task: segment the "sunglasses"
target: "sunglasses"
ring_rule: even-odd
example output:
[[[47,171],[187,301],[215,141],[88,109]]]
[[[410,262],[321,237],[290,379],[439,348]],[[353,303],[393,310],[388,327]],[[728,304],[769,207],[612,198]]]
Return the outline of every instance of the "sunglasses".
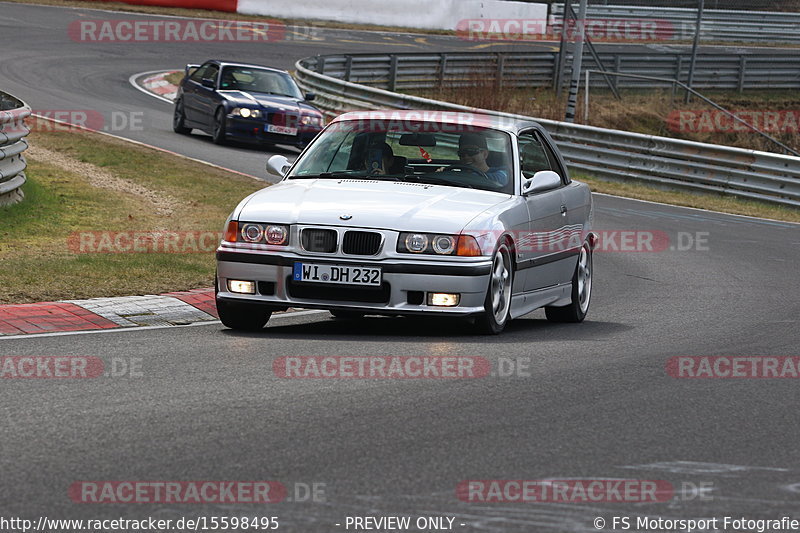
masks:
[[[474,156],[481,152],[483,150],[479,148],[466,148],[464,149],[459,149],[457,154],[461,157],[466,156]]]

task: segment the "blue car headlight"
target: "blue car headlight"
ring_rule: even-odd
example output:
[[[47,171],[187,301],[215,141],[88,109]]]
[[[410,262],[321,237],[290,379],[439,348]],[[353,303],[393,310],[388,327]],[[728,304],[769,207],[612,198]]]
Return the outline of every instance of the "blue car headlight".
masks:
[[[245,118],[261,118],[261,112],[259,109],[255,109],[244,107],[237,107],[232,110],[231,114]]]
[[[303,115],[300,120],[300,124],[307,126],[317,126],[322,127],[322,117],[313,115]]]

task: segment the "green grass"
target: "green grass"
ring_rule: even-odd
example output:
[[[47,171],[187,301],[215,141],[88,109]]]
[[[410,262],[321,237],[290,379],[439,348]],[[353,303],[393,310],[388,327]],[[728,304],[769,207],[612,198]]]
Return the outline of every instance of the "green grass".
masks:
[[[212,286],[215,266],[213,252],[187,253],[86,253],[70,245],[70,239],[77,243],[80,233],[105,231],[129,234],[165,230],[219,233],[228,214],[243,197],[267,184],[169,154],[91,133],[53,133],[35,132],[28,137],[31,145],[53,150],[98,167],[160,195],[169,195],[174,199],[175,211],[169,216],[158,215],[153,203],[146,198],[124,191],[94,187],[87,176],[29,156],[24,202],[0,208],[0,279],[0,303],[19,303],[60,299],[155,293]],[[261,157],[256,151],[251,157]]]

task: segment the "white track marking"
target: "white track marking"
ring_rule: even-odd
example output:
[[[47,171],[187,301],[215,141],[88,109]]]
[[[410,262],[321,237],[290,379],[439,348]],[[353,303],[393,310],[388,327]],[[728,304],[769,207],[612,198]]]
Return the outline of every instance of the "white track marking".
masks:
[[[182,325],[168,325],[132,327],[121,327],[105,329],[73,331],[43,333],[37,334],[32,334],[0,336],[0,341],[15,339],[33,339],[47,337],[52,337],[93,334],[103,334],[121,332],[154,330],[174,328],[182,328],[199,326],[218,325],[222,325],[218,319],[211,321],[205,321]],[[327,313],[329,312],[325,310],[306,310],[294,312],[275,314],[270,318],[270,322],[285,317],[293,317]]]

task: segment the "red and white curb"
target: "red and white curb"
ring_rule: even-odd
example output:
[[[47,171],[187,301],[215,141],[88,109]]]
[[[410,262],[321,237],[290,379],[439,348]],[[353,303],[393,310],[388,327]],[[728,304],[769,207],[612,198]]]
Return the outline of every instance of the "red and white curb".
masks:
[[[8,305],[0,306],[0,336],[107,329],[148,326],[170,326],[217,320],[213,288],[208,288],[154,295],[118,297]]]
[[[169,75],[177,71],[167,71],[169,72],[145,73],[144,74],[151,74],[140,81],[139,80],[142,74],[132,75],[132,80],[133,85],[142,90],[155,96],[159,97],[165,101],[174,102],[177,96],[178,86],[171,83],[164,78]]]

